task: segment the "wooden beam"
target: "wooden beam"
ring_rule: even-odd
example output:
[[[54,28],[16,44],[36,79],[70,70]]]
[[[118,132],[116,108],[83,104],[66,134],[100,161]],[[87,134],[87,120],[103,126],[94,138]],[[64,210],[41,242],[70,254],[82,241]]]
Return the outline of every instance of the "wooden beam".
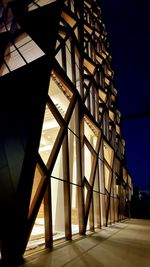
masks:
[[[52,211],[51,194],[51,181],[49,178],[47,189],[46,187],[46,191],[44,197],[44,213],[45,229],[45,247],[47,248],[52,247],[53,243],[53,236],[52,219]]]
[[[63,182],[64,190],[64,200],[65,224],[65,236],[67,240],[70,240],[72,236],[71,227],[71,205],[70,188],[70,180],[69,163],[69,157],[68,152],[69,154],[68,147],[68,135],[66,132],[66,135],[64,137],[63,146],[62,144],[63,152],[63,173],[64,179],[65,181]]]

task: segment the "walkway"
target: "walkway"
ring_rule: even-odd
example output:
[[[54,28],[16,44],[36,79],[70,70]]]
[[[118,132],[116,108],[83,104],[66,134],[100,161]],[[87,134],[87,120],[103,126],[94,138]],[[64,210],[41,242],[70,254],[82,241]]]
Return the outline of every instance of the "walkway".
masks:
[[[22,267],[142,267],[150,267],[150,220],[130,219],[132,220],[127,220],[121,223],[117,223],[113,225],[106,228],[105,227],[95,233],[87,235],[87,236],[64,244],[60,246],[53,248],[51,252],[47,252],[47,251],[30,256],[26,257],[26,262]]]

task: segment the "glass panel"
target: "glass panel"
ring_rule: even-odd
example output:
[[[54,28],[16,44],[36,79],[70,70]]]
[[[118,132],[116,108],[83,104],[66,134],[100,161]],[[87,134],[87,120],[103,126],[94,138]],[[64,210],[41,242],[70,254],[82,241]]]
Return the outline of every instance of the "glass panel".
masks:
[[[65,227],[64,210],[64,193],[63,182],[57,179],[53,178],[51,178],[51,187],[52,205],[52,215],[53,233],[53,239],[55,240],[57,239],[65,236]]]
[[[100,227],[100,194],[96,192],[93,192],[94,209],[94,227]]]
[[[85,118],[84,121],[84,133],[89,142],[92,146],[95,150],[96,149],[97,141],[97,135],[96,137],[97,133],[96,130],[92,124]]]
[[[94,114],[95,106],[94,92],[93,88],[92,87],[91,85],[90,90],[90,111],[92,116],[96,115]]]
[[[113,175],[114,176],[113,181],[113,193],[114,197],[116,197],[117,189],[116,181],[116,177],[114,173]]]
[[[92,29],[90,28],[86,25],[84,25],[84,29],[90,34],[92,34]]]
[[[59,40],[57,40],[56,43],[55,49],[57,49],[58,48],[60,44]]]
[[[51,3],[56,2],[56,0],[41,0],[37,1],[37,3],[39,6],[43,6]]]
[[[95,112],[94,116],[96,121],[98,121],[99,109],[99,99],[98,94],[96,89],[94,87],[94,108]]]
[[[105,188],[104,173],[104,165],[103,161],[99,160],[99,176],[100,190],[101,193],[105,193]]]
[[[106,188],[109,193],[110,191],[110,182],[111,174],[109,169],[104,163],[104,167],[105,179],[105,188]]]
[[[105,226],[106,222],[106,212],[105,199],[105,195],[104,194],[100,194],[100,198],[101,208],[101,225],[104,226]]]
[[[10,43],[9,43],[5,51],[5,56],[6,56],[10,54],[14,51],[16,50],[15,46]]]
[[[85,59],[84,60],[84,65],[88,70],[91,74],[93,74],[95,70],[95,65],[92,64],[89,60]]]
[[[79,93],[80,93],[80,81],[81,83],[80,78],[80,64],[79,60],[80,56],[77,49],[75,47],[75,67],[76,81],[76,87]]]
[[[69,159],[70,175],[70,182],[77,184],[80,182],[77,179],[77,160],[78,156],[77,151],[77,146],[79,146],[79,141],[77,137],[70,131],[68,131],[68,137],[69,153]]]
[[[106,92],[105,94],[102,90],[99,89],[99,97],[105,102],[106,102],[107,94],[106,96]]]
[[[26,64],[22,57],[20,55],[16,49],[15,51],[14,51],[8,55],[4,57],[4,59],[6,62],[11,71],[12,71]]]
[[[89,105],[89,101],[88,100],[89,96],[86,98],[85,105],[88,109],[90,109]]]
[[[92,86],[90,88],[90,99],[91,113],[97,121],[98,113],[98,105],[99,107],[98,101],[98,97],[96,89]]]
[[[31,11],[37,8],[39,8],[39,6],[43,6],[51,3],[56,2],[56,0],[35,0],[35,2],[34,0],[35,4],[33,3],[29,4],[28,7],[28,11]]]
[[[115,159],[115,170],[118,175],[120,175],[120,162],[116,157]]]
[[[119,217],[118,219],[118,213],[119,203],[119,199],[117,198],[115,198],[115,221],[118,221]]]
[[[67,40],[66,51],[66,57],[67,71],[67,75],[70,79],[72,82],[72,67],[71,52],[71,45],[69,40]]]
[[[46,165],[47,162],[53,147],[59,131],[60,127],[55,118],[47,106],[46,107],[45,114],[42,129],[41,139],[40,142],[39,153],[43,160]]]
[[[79,222],[78,207],[78,187],[74,185],[72,185],[70,186],[71,192],[71,222],[72,230],[72,234],[79,233]]]
[[[113,175],[111,187],[111,195],[113,198],[114,194],[114,188],[115,190],[114,184],[115,178],[115,174],[113,172]]]
[[[45,243],[45,230],[44,213],[44,203],[42,202],[37,216],[31,233],[29,241],[27,246],[27,250],[35,248]],[[42,177],[41,176],[40,170],[36,166],[34,177],[32,190],[30,203],[30,207],[37,191]]]
[[[38,214],[33,227],[26,250],[33,249],[34,247],[34,249],[38,247],[39,245],[43,245],[45,242],[45,230],[44,213],[44,204],[42,201],[42,203],[39,210]]]
[[[30,237],[27,247],[27,250],[35,248],[45,243],[45,230],[44,213],[44,204],[42,200],[42,202],[39,211],[34,224]],[[32,203],[32,202],[39,188],[39,185],[41,181],[42,177],[39,169],[37,165],[35,172],[34,177],[32,190],[30,202],[30,208]]]
[[[90,207],[88,217],[86,231],[93,231],[94,223],[93,219],[94,221],[93,214],[94,216],[93,211],[93,198],[91,204],[90,202]]]
[[[79,39],[78,31],[78,27],[76,27],[74,31],[75,34],[77,39]]]
[[[79,136],[79,120],[78,109],[78,105],[77,103],[73,111],[69,124],[68,128],[73,132],[74,132],[75,135]]]
[[[99,191],[99,183],[98,174],[98,170],[97,168],[96,173],[94,184],[94,191],[100,192]]]
[[[84,174],[89,183],[90,183],[91,170],[92,170],[93,157],[91,153],[87,147],[88,146],[84,145]]]
[[[38,6],[32,3],[28,5],[28,11],[31,11],[38,8]]]
[[[90,79],[84,79],[84,83],[88,86],[86,87],[89,87]]]
[[[61,38],[65,39],[66,37],[66,32],[61,30],[59,32],[59,39],[63,39]],[[60,24],[61,24],[61,23],[60,22]],[[62,25],[63,25],[63,24],[62,23]]]
[[[86,231],[89,231],[90,229],[90,219],[89,218],[90,216],[88,214],[88,219],[86,229]]]
[[[56,55],[55,57],[61,67],[62,67],[62,50],[60,49]]]
[[[27,43],[21,47],[19,49],[20,52],[28,63],[29,63],[40,57],[44,55],[44,53],[37,45],[34,41],[31,41]]]
[[[69,105],[70,101],[69,96],[68,97],[67,93],[63,87],[63,85],[58,80],[55,76],[52,76],[50,82],[49,90],[48,93],[50,97],[60,113],[63,118],[64,118],[65,115]]]
[[[30,36],[28,35],[26,34],[28,33],[24,33],[22,34],[18,37],[16,38],[15,43],[16,47],[18,48],[31,41],[32,40]]]
[[[84,188],[84,199],[86,202],[86,199],[88,191],[85,185]]]
[[[56,160],[52,173],[52,176],[56,177],[63,180],[64,179],[63,170],[63,162],[62,147],[61,147]]]
[[[0,76],[2,76],[8,73],[9,71],[6,65],[4,63],[0,68]]]
[[[74,4],[72,0],[71,1],[71,10],[74,14],[75,9],[74,8]]]
[[[107,162],[108,162],[109,166],[111,166],[112,168],[113,156],[113,150],[105,141],[104,143],[104,157]]]
[[[62,12],[61,16],[63,17],[65,21],[70,25],[68,26],[74,27],[74,26],[76,22],[74,19],[64,12]]]
[[[115,118],[114,111],[113,113],[110,109],[109,111],[109,117],[113,122]]]
[[[111,223],[114,223],[115,221],[115,204],[113,196],[112,198],[111,196],[110,201],[111,215]]]
[[[110,204],[108,214],[108,224],[112,223],[111,222],[111,201],[110,199]],[[105,198],[106,202],[106,207],[108,207],[108,201],[109,197],[107,193],[107,197]]]
[[[32,190],[30,202],[30,206],[32,203],[32,201],[36,193],[40,182],[42,177],[41,178],[41,174],[38,168],[39,167],[36,167],[34,176]]]

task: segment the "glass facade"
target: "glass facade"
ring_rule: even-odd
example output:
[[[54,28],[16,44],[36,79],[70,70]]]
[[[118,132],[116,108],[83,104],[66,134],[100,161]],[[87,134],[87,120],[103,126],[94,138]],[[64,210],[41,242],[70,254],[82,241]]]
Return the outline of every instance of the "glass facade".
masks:
[[[41,0],[37,1],[29,1],[24,10],[23,16],[38,14],[44,10],[59,10],[57,21],[55,46],[51,55],[51,66],[48,73],[49,84],[45,98],[45,104],[38,145],[35,147],[37,158],[34,170],[33,181],[30,186],[30,198],[27,219],[29,225],[24,240],[25,244],[24,251],[43,244],[47,247],[52,246],[54,240],[61,238],[71,239],[74,234],[85,234],[86,230],[94,231],[95,228],[99,228],[126,218],[126,201],[131,201],[132,183],[125,165],[125,143],[121,136],[120,113],[116,108],[117,91],[114,87],[113,80],[113,71],[111,67],[111,59],[105,26],[102,21],[100,8],[96,0],[89,0],[79,1],[75,0],[53,1]],[[11,41],[7,42],[1,59],[0,72],[1,77],[9,74],[19,68],[23,68],[42,57],[49,59],[49,54],[42,46],[38,38],[34,40],[34,34],[22,31],[21,23],[14,19],[15,15],[9,1],[1,1],[2,19],[0,27],[0,32],[10,32]],[[45,40],[51,46],[51,38]],[[49,35],[53,35],[53,30]]]

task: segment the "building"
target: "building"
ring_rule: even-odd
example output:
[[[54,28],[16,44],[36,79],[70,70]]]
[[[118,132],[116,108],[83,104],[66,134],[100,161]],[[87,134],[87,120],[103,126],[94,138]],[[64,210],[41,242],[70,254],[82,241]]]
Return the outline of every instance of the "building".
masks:
[[[132,188],[132,182],[125,163],[125,142],[121,135],[121,115],[116,104],[117,92],[113,83],[114,74],[111,65],[111,59],[105,26],[102,21],[101,10],[95,0],[32,0],[0,0],[0,6],[1,10],[0,17],[0,111],[1,128],[0,139],[0,186],[1,224],[1,251],[3,262],[15,264],[21,260],[24,252],[36,242],[50,248],[56,239],[63,237],[69,241],[76,232],[83,235],[87,232],[114,223],[125,218],[129,215],[129,206]]]

